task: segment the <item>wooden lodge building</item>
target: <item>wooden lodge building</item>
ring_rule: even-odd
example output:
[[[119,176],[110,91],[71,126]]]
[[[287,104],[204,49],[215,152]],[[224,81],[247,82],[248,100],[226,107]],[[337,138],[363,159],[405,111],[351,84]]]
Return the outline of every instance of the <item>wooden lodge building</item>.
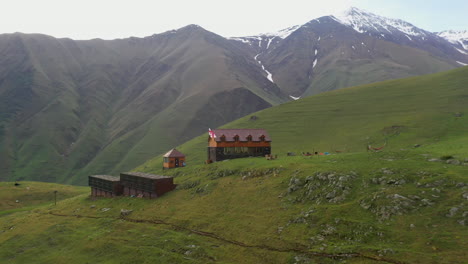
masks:
[[[163,167],[164,169],[168,169],[180,167],[184,167],[185,165],[185,155],[177,150],[176,149],[172,149],[163,156]]]
[[[88,177],[89,185],[91,188],[91,196],[96,197],[110,197],[119,196],[123,194],[123,187],[120,183],[120,179],[121,178],[107,175],[92,175]]]
[[[248,157],[265,156],[271,154],[271,139],[266,130],[262,129],[215,129],[209,131],[208,145],[208,162],[213,162],[237,158]]]
[[[129,172],[125,173],[121,173],[120,177],[116,177],[107,175],[92,175],[88,177],[92,197],[111,197],[124,195],[125,196],[130,196],[144,198],[156,198],[167,192],[174,190],[176,186],[173,182],[173,178],[169,176],[164,176],[138,172]]]
[[[138,172],[129,172],[125,173],[120,173],[120,180],[123,187],[123,194],[126,196],[132,196],[148,198],[156,198],[163,195],[165,193],[174,190],[176,186],[173,182],[173,177],[167,176],[155,175],[146,173]]]

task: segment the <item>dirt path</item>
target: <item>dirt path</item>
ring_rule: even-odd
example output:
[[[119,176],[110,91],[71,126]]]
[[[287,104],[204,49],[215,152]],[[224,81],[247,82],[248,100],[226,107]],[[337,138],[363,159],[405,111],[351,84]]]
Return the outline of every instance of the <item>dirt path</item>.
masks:
[[[128,222],[137,223],[161,225],[169,226],[174,229],[183,231],[218,240],[227,243],[246,248],[253,248],[284,253],[297,253],[315,257],[321,257],[334,259],[353,258],[360,258],[383,262],[395,264],[404,264],[404,262],[377,256],[364,254],[358,252],[338,253],[332,253],[316,252],[308,250],[304,245],[302,248],[297,247],[293,248],[278,248],[265,245],[251,245],[238,241],[228,239],[213,233],[184,227],[171,223],[166,222],[162,220],[136,219],[125,217],[116,218],[112,217],[104,217],[80,215],[74,214],[75,215],[58,214],[60,213],[49,212],[50,215],[62,217],[91,218],[89,219],[105,219],[124,220]]]

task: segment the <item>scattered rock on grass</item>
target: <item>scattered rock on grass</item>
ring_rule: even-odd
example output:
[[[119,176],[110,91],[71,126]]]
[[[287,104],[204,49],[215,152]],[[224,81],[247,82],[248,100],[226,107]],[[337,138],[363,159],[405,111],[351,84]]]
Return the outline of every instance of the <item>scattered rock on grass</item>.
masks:
[[[391,175],[395,173],[389,169],[385,168],[382,168],[382,173],[387,175]]]
[[[120,214],[122,216],[127,216],[129,215],[134,211],[132,210],[121,209]]]
[[[458,160],[454,159],[450,159],[446,160],[447,165],[448,164],[455,165],[459,165],[462,163]]]
[[[467,200],[468,200],[468,192],[466,192],[462,194],[462,197]]]
[[[452,207],[449,211],[449,213],[445,215],[448,217],[452,217],[455,216],[459,209],[458,207]]]
[[[352,179],[356,177],[357,174],[350,172],[346,174],[333,172],[317,172],[305,178],[298,178],[295,174],[291,177],[287,191],[290,194],[295,193],[294,197],[291,197],[290,200],[295,202],[314,201],[318,204],[322,203],[322,202],[337,203],[344,201],[351,191],[352,183]]]

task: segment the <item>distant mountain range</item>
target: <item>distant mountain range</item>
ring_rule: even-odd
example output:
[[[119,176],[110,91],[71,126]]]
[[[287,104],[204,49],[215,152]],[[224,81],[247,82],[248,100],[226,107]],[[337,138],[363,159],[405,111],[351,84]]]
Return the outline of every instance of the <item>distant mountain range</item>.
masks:
[[[436,72],[466,65],[468,64],[468,31],[460,32],[448,31],[437,33],[428,32],[402,20],[383,17],[354,7],[339,15],[322,17],[312,20],[305,24],[288,28],[275,33],[269,33],[253,36],[230,38],[236,41],[259,62],[262,68],[265,68],[264,75],[269,75],[282,91],[294,98],[350,86],[384,80]]]
[[[58,39],[44,35],[15,33],[0,35],[0,180],[26,179],[84,184],[86,174],[114,173],[132,168],[146,160],[198,135],[209,127],[213,128],[253,112],[305,96],[349,86],[452,69],[468,64],[467,32],[448,32],[432,33],[418,28],[404,21],[385,18],[353,8],[341,16],[327,16],[271,34],[227,39],[194,25],[143,38],[77,41],[69,39]]]

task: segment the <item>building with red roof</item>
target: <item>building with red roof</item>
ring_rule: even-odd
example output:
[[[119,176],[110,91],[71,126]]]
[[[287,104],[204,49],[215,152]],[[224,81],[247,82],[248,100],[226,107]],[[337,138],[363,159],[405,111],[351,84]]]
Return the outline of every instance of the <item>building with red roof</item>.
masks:
[[[184,167],[185,165],[185,155],[177,150],[175,149],[173,149],[169,151],[163,156],[163,168],[166,169],[181,167]]]
[[[246,157],[265,156],[271,154],[271,138],[265,129],[215,129],[213,130],[209,130],[208,147],[208,161],[213,162],[230,159]]]

